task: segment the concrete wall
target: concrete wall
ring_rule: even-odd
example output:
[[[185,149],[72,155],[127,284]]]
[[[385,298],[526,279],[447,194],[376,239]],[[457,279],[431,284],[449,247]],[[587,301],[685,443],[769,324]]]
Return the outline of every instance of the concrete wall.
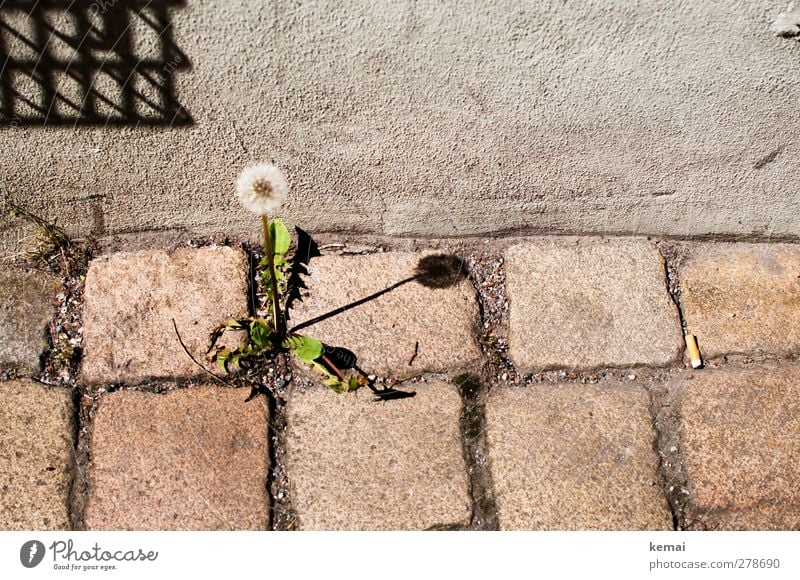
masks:
[[[170,10],[174,44],[190,65],[173,71],[175,97],[193,119],[190,125],[68,124],[37,126],[8,122],[0,124],[1,187],[77,232],[107,233],[180,228],[200,233],[257,231],[257,223],[233,201],[233,183],[244,164],[266,159],[284,167],[293,189],[283,217],[312,231],[335,230],[430,236],[468,235],[489,232],[583,232],[800,237],[800,41],[777,37],[769,28],[786,1],[602,0],[575,1],[483,0],[190,0]],[[141,23],[133,25],[136,58],[157,53],[160,37]],[[2,222],[6,244],[19,233],[18,225]],[[67,18],[60,30],[70,36]]]

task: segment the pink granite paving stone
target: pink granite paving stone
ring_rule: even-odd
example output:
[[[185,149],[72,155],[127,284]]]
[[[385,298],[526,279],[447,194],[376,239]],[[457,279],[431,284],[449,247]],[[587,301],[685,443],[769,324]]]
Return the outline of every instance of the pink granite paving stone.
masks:
[[[689,258],[679,270],[682,308],[689,332],[697,336],[701,354],[710,358],[733,353],[755,354],[760,353],[775,354],[800,353],[800,244],[737,244],[701,244],[693,247]]]
[[[467,470],[463,456],[459,423],[462,403],[455,385],[437,381],[429,383],[416,385],[417,396],[377,404],[368,390],[363,388],[353,393],[337,394],[325,387],[294,388],[290,394],[287,410],[287,470],[292,491],[292,503],[302,530],[419,530],[434,527],[466,526],[470,521],[471,507]]]
[[[68,503],[74,472],[73,433],[74,429],[72,395],[67,389],[46,387],[30,380],[14,380],[0,383],[0,530],[70,530]]]
[[[683,348],[678,312],[668,293],[664,261],[654,243],[640,239],[570,238],[556,240],[543,238],[511,247],[506,253],[507,288],[509,299],[509,356],[518,368],[531,371],[559,368],[584,369],[638,365],[664,366],[677,360]]]
[[[690,495],[689,519],[699,526],[710,529],[777,530],[800,530],[800,401],[800,367],[795,365],[775,366],[760,365],[748,370],[725,369],[696,372],[674,383],[681,391],[681,439]]]
[[[269,522],[266,484],[269,452],[267,434],[269,416],[265,400],[260,397],[245,404],[246,390],[206,386],[195,386],[162,394],[128,391],[118,391],[103,396],[93,426],[89,475],[90,494],[85,517],[87,528],[100,530],[265,530]]]
[[[131,254],[117,254],[92,260],[86,279],[84,319],[85,354],[82,365],[82,377],[88,383],[135,383],[151,377],[190,377],[204,374],[182,350],[173,326],[175,320],[182,339],[197,360],[202,362],[209,343],[209,335],[215,327],[228,319],[247,315],[247,262],[242,251],[228,247],[210,247],[197,249],[183,249],[171,254],[161,251],[149,251]]]
[[[48,323],[54,318],[56,311],[56,297],[61,285],[58,279],[50,275],[32,271],[25,272],[9,268],[0,268],[0,368],[15,368],[23,374],[38,372],[39,366],[39,358],[47,347],[46,337]]]
[[[624,386],[563,385],[516,388],[502,387],[492,390],[487,405],[487,434],[491,472],[497,497],[498,514],[501,530],[672,530],[671,514],[659,487],[658,460],[654,450],[655,435],[649,411],[649,397],[643,388]]]
[[[303,330],[330,345],[348,348],[358,357],[358,363],[366,372],[401,377],[468,367],[480,359],[480,351],[476,339],[479,311],[475,290],[460,270],[441,287],[428,287],[417,281],[409,282],[377,298]],[[292,323],[297,324],[372,295],[414,275],[421,260],[426,254],[386,253],[360,256],[322,256],[311,260],[303,298],[291,312]]]

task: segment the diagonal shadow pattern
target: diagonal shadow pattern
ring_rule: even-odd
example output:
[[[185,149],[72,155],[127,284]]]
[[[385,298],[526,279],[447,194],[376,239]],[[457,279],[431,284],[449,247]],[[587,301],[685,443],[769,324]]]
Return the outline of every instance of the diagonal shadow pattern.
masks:
[[[185,0],[0,0],[0,126],[95,125],[191,125],[194,119],[176,99],[175,74],[190,68],[189,58],[175,45],[171,16],[172,12],[185,6]]]

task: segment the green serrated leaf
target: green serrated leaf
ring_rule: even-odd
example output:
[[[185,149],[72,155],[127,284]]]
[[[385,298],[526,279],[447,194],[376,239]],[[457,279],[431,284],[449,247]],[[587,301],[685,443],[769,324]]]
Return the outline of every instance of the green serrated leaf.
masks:
[[[249,334],[253,344],[258,347],[263,348],[269,345],[272,333],[272,329],[268,325],[264,319],[256,319],[251,322]]]
[[[222,371],[226,373],[228,372],[227,364],[229,359],[231,355],[231,351],[228,349],[221,349],[215,356],[216,362]]]
[[[311,364],[324,353],[324,347],[322,342],[312,337],[296,335],[287,338],[283,344],[284,348],[290,349],[300,360],[307,364]]]
[[[273,250],[276,255],[282,255],[288,252],[291,242],[291,237],[289,231],[280,219],[274,219],[270,224],[269,229],[271,240],[272,240]]]
[[[226,330],[242,330],[246,328],[245,324],[249,321],[245,320],[241,320],[231,319],[216,327],[212,332],[210,338],[210,345],[207,354],[211,353],[218,341]]]

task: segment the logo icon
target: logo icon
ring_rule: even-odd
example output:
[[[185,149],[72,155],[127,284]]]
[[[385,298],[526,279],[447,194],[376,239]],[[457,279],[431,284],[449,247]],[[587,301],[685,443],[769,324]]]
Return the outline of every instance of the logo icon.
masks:
[[[33,568],[40,564],[45,555],[45,547],[43,543],[37,540],[30,540],[23,544],[20,551],[20,560],[23,566],[27,568]]]

